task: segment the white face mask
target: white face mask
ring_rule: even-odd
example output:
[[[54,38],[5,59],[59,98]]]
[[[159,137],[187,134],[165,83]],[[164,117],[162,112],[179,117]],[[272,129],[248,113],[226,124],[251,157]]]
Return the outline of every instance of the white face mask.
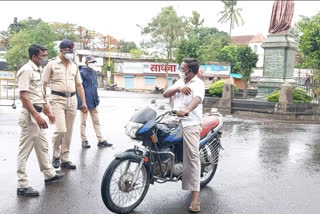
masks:
[[[88,63],[88,68],[92,69],[93,71],[95,68],[95,63]]]
[[[74,53],[67,53],[64,55],[67,60],[72,61],[74,60]]]
[[[184,80],[186,76],[184,75],[186,74],[180,71],[179,74],[180,79],[183,79]]]

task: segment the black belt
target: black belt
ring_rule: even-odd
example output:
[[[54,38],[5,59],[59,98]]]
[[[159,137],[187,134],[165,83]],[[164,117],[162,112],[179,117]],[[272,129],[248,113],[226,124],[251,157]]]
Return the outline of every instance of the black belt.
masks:
[[[33,105],[33,106],[38,113],[41,113],[43,109],[42,107],[35,105]],[[25,106],[22,107],[27,108]]]
[[[57,95],[65,97],[71,97],[76,94],[76,92],[68,93],[64,93],[55,91],[51,91],[51,94]]]

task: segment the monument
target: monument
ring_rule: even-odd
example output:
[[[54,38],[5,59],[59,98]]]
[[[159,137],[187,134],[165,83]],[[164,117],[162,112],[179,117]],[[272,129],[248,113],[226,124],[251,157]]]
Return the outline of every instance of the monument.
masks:
[[[273,5],[269,29],[269,34],[266,41],[261,45],[264,50],[264,59],[263,76],[258,83],[258,92],[257,97],[263,97],[275,91],[280,89],[281,86],[285,81],[295,86],[296,82],[293,78],[294,64],[295,55],[297,48],[297,44],[294,40],[292,36],[288,33],[290,28],[294,10],[294,2],[291,0],[280,1],[282,0],[276,0]]]

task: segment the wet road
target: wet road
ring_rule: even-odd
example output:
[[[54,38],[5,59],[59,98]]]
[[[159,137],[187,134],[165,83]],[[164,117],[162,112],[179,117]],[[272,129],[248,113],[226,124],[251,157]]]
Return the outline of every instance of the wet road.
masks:
[[[320,191],[320,125],[299,125],[276,122],[269,120],[249,120],[226,117],[223,132],[222,142],[224,149],[215,177],[208,186],[201,191],[201,213],[260,213],[319,213],[320,207],[319,199]],[[32,152],[27,164],[27,168],[30,182],[33,187],[40,191],[40,197],[36,198],[17,197],[16,192],[16,163],[19,129],[17,123],[18,113],[22,105],[20,103],[15,111],[9,107],[0,107],[0,194],[0,213],[111,213],[104,205],[100,196],[100,183],[105,170],[115,154],[133,146],[125,135],[123,127],[133,114],[134,110],[147,105],[157,107],[163,104],[168,106],[168,100],[163,98],[159,95],[122,92],[108,92],[101,89],[100,94],[101,98],[100,113],[103,133],[109,142],[113,143],[115,147],[98,149],[96,145],[96,140],[90,120],[88,122],[88,138],[92,147],[84,151],[81,147],[79,128],[79,112],[75,122],[73,142],[71,146],[71,160],[77,164],[77,169],[73,171],[66,171],[66,177],[63,182],[45,186],[38,165],[34,152]],[[133,213],[175,214],[185,213],[191,198],[189,193],[181,190],[181,182],[151,185],[148,193],[144,200]],[[51,138],[53,129],[49,128],[47,134],[49,141],[51,155]],[[150,104],[152,99],[156,99],[156,104]]]

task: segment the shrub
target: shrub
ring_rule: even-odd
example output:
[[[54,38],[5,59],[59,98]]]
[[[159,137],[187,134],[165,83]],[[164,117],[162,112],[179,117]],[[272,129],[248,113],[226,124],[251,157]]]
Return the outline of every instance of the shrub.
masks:
[[[209,94],[214,97],[222,97],[223,89],[224,85],[224,81],[220,80],[215,82],[209,87]],[[239,93],[238,92],[238,88],[233,84],[234,95],[235,94]]]
[[[312,97],[303,89],[297,87],[293,89],[293,103],[310,103],[312,101]],[[279,90],[269,94],[266,98],[266,100],[269,102],[279,102],[280,90]]]

